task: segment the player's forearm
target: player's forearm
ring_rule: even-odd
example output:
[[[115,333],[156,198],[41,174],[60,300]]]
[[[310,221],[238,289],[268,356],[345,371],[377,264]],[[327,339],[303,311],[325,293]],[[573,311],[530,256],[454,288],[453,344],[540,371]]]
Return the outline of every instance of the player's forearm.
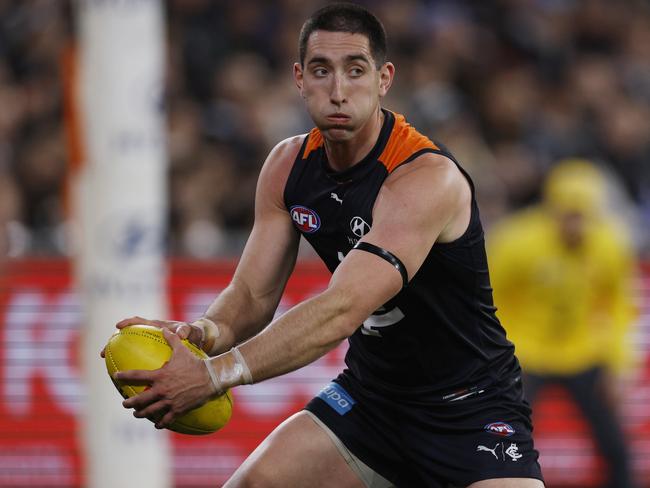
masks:
[[[261,296],[254,296],[248,287],[242,282],[234,280],[210,305],[204,315],[214,323],[218,329],[217,333],[218,337],[213,340],[211,344],[206,344],[203,350],[214,355],[228,350],[234,345],[250,337],[258,332],[271,321],[279,299],[271,293]]]
[[[255,381],[260,381],[293,371],[314,361],[334,348],[353,333],[363,320],[353,308],[351,297],[343,295],[336,291],[328,291],[294,307],[259,334],[241,347],[241,351],[247,362]]]
[[[298,305],[273,322],[259,334],[238,347],[255,383],[290,372],[308,364],[319,358],[338,345],[341,341],[350,336],[363,320],[351,297],[339,292],[326,292]],[[232,366],[236,359],[231,352],[212,359],[212,363],[218,372],[227,372]],[[223,389],[247,382],[242,378],[225,373]]]
[[[342,262],[333,275],[327,290],[313,298],[296,306],[274,321],[264,330],[232,351],[213,358],[208,364],[213,366],[217,377],[215,391],[223,391],[229,387],[246,383],[257,382],[284,374],[309,364],[329,351],[355,332],[363,321],[375,310],[399,293],[403,285],[403,280],[392,264],[383,260],[377,263],[377,258],[369,253],[356,253]]]

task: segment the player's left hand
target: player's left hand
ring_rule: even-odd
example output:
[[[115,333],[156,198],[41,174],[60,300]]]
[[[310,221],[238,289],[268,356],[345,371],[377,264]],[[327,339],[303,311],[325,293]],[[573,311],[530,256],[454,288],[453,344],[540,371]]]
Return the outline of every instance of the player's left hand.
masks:
[[[132,370],[115,373],[115,378],[124,384],[141,385],[145,384],[151,386],[139,394],[124,400],[121,404],[126,408],[134,408],[134,417],[150,419],[158,429],[166,428],[177,418],[187,412],[204,404],[212,396],[211,381],[206,368],[196,356],[185,346],[177,335],[167,329],[163,329],[163,334],[173,350],[171,359],[158,370]]]

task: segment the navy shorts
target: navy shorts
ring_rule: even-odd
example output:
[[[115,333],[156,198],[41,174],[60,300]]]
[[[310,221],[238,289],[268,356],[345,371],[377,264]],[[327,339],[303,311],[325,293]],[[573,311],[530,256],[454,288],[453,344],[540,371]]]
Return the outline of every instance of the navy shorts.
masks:
[[[446,488],[450,486],[464,487],[476,481],[495,478],[530,478],[543,479],[532,437],[532,425],[530,419],[530,408],[523,398],[522,386],[519,376],[502,379],[490,385],[476,386],[436,397],[417,395],[379,393],[365,389],[347,370],[323,389],[305,408],[313,413],[332,430],[349,450],[372,469],[399,487],[419,487]]]

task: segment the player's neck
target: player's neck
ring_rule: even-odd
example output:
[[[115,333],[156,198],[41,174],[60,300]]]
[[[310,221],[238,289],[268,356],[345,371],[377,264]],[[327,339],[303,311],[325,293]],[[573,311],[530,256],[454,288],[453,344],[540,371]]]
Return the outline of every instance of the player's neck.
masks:
[[[353,166],[362,160],[369,153],[376,143],[382,128],[384,119],[384,115],[379,107],[377,113],[370,117],[368,121],[351,139],[344,141],[335,141],[325,140],[325,148],[329,165],[334,171],[342,171]]]

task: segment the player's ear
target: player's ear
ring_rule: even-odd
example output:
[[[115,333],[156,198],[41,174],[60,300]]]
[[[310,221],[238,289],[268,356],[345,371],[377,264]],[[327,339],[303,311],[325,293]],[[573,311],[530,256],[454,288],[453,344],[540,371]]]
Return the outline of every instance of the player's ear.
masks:
[[[300,92],[301,96],[303,96],[304,98],[303,89],[303,69],[301,64],[297,62],[293,64],[293,74],[294,80]]]
[[[392,84],[393,79],[395,71],[395,66],[390,62],[385,62],[379,70],[379,95],[382,97],[386,95]]]

